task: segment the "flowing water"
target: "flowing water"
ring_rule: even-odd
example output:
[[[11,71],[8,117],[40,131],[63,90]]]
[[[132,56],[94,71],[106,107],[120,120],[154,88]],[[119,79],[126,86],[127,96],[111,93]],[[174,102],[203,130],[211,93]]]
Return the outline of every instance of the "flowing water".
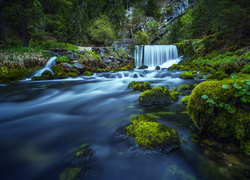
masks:
[[[198,84],[202,80],[183,80],[178,77],[181,72],[177,71],[168,71],[136,70],[129,72],[107,73],[100,73],[90,77],[81,77],[64,80],[54,80],[37,82],[25,81],[4,86],[0,86],[0,140],[1,144],[0,153],[0,178],[5,180],[22,179],[58,179],[66,167],[66,163],[77,151],[82,144],[88,143],[96,152],[92,165],[96,172],[96,176],[87,176],[82,179],[111,180],[155,179],[159,180],[178,179],[232,179],[226,166],[215,160],[209,159],[200,146],[194,140],[195,135],[191,129],[192,122],[186,112],[186,106],[177,101],[167,106],[156,106],[148,107],[139,105],[138,100],[140,93],[131,91],[127,86],[132,80],[150,81],[152,86],[162,86],[170,88],[177,87],[183,84]],[[132,118],[140,114],[146,114],[156,119],[160,122],[178,131],[183,141],[180,148],[165,155],[133,151],[126,142],[118,142],[114,141],[113,133],[118,127],[129,123]],[[189,95],[191,91],[184,91],[182,96]]]

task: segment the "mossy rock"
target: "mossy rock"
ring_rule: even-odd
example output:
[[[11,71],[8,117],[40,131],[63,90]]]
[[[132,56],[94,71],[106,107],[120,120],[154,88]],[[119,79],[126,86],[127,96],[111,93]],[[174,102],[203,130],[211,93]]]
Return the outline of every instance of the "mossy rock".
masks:
[[[145,65],[143,65],[138,68],[139,69],[147,69],[149,67]]]
[[[31,81],[39,81],[44,80],[43,77],[39,76],[35,76],[33,77],[32,77]]]
[[[167,69],[169,70],[174,70],[187,71],[191,68],[188,66],[174,64]]]
[[[139,98],[139,101],[141,105],[161,105],[170,103],[171,101],[170,93],[169,93],[168,89],[167,89],[163,87],[156,87],[151,90],[147,90],[142,93]]]
[[[146,90],[151,90],[152,88],[150,84],[149,83],[149,82],[134,81],[132,81],[128,86],[129,88],[133,88],[134,91],[142,91],[142,92]]]
[[[180,147],[180,137],[178,132],[174,129],[167,127],[167,126],[157,122],[156,120],[145,115],[139,115],[132,119],[132,120],[129,124],[125,129],[126,130],[126,134],[131,137],[134,138],[135,142],[142,147],[146,148],[148,150],[156,150],[165,153],[178,148]]]
[[[206,78],[209,79],[213,79],[222,80],[229,77],[229,75],[221,71],[220,71],[218,72],[217,72],[213,74],[207,76]]]
[[[122,67],[118,70],[123,71],[129,71],[134,69],[131,65],[127,65]]]
[[[243,100],[240,96],[235,97],[235,90],[234,86],[238,89],[238,86],[242,87],[247,88],[250,86],[250,81],[242,79],[228,79],[221,81],[207,81],[200,84],[192,91],[188,105],[187,109],[190,116],[193,121],[194,125],[197,127],[201,134],[205,135],[207,137],[226,142],[233,142],[236,144],[241,144],[241,148],[247,153],[250,154],[250,145],[249,141],[250,135],[250,102],[243,102],[244,98]],[[208,102],[215,105],[210,106]],[[242,92],[250,92],[245,90]],[[239,85],[235,86],[235,84],[236,83]]]
[[[44,71],[41,75],[42,78],[45,79],[49,80],[54,79],[52,72],[48,71]]]
[[[94,168],[90,166],[90,164],[94,157],[95,153],[95,151],[91,148],[88,146],[87,146],[82,149],[82,150],[78,152],[69,160],[67,162],[68,167],[60,174],[59,179],[61,180],[65,180],[82,179],[87,176],[92,176],[96,173]]]
[[[65,71],[63,71],[62,67],[60,65],[56,65],[52,67],[52,69],[54,73],[54,78],[57,79],[62,79],[70,77]]]
[[[92,76],[93,74],[93,72],[89,71],[85,71],[83,74],[83,76]]]
[[[198,75],[197,79],[203,79],[203,75]]]
[[[197,74],[197,71],[193,70],[195,71],[192,71],[192,74]]]
[[[178,88],[181,90],[189,90],[190,88],[190,86],[186,84],[182,85]]]
[[[181,94],[177,91],[172,91],[170,94],[171,99],[174,101],[178,101],[179,97],[179,94]]]
[[[71,77],[77,77],[78,76],[77,73],[73,72],[69,72],[68,75]]]
[[[193,79],[194,78],[194,74],[193,76],[192,72],[185,72],[179,76],[180,78],[187,79]]]
[[[190,97],[191,96],[184,96],[186,97],[182,98],[181,102],[186,105],[188,104]]]

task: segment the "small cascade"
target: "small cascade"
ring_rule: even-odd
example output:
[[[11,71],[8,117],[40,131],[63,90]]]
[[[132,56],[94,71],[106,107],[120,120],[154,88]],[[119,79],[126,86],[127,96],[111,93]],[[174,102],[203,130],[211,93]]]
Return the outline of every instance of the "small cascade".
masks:
[[[135,51],[135,59],[136,67],[138,67],[142,65],[147,65],[149,68],[153,68],[157,66],[160,66],[164,65],[164,67],[167,67],[168,64],[163,64],[165,63],[169,61],[173,61],[170,63],[175,64],[179,62],[178,55],[177,47],[174,45],[146,45],[144,46],[136,46]]]
[[[123,72],[119,72],[116,74],[116,78],[120,78],[123,79],[125,77]]]
[[[55,56],[51,58],[46,64],[44,68],[37,71],[33,77],[36,76],[41,76],[43,72],[48,71],[50,71],[53,75],[53,71],[51,69],[56,63],[56,61],[57,57]]]

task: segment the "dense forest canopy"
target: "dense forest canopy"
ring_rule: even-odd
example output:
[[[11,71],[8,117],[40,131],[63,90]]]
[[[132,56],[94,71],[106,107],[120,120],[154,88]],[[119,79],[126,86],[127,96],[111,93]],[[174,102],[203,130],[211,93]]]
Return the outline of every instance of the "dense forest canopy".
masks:
[[[138,1],[140,0],[11,0],[7,1],[1,1],[0,11],[1,33],[1,43],[4,44],[11,40],[22,39],[23,45],[28,46],[30,40],[37,41],[46,41],[50,40],[65,41],[82,45],[94,44],[105,45],[109,44],[114,40],[122,38],[133,38],[137,31],[136,24],[140,23],[144,17],[153,17],[158,24],[163,22],[164,14],[173,12],[172,4],[179,2],[177,1],[151,0]],[[229,39],[230,43],[235,43],[239,46],[246,46],[249,42],[249,19],[250,5],[248,0],[222,0],[218,1],[214,0],[189,0],[189,3],[196,4],[180,18],[171,23],[173,25],[165,24],[168,28],[168,36],[163,37],[161,43],[166,44],[179,42],[185,39],[194,39],[203,37],[214,33],[221,34],[221,38]],[[132,21],[126,15],[126,9],[132,6],[134,7]],[[150,32],[145,35],[152,36],[152,28]],[[165,7],[168,11],[162,11]],[[130,35],[126,32],[132,31]],[[157,29],[157,23],[155,28]]]

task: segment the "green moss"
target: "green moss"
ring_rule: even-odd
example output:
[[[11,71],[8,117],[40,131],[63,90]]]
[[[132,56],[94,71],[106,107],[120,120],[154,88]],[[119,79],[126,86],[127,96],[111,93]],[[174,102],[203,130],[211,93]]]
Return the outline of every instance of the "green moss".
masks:
[[[61,56],[57,58],[56,61],[56,62],[61,63],[66,62],[64,63],[69,63],[70,61],[67,56]]]
[[[185,84],[186,85],[182,85],[178,88],[181,90],[189,90],[190,88],[190,86]]]
[[[191,68],[188,66],[173,64],[172,66],[167,69],[170,70],[174,70],[187,71]]]
[[[77,73],[73,72],[69,72],[68,75],[71,77],[77,77],[78,76]]]
[[[59,177],[60,180],[75,180],[75,179],[80,177],[81,172],[82,168],[78,167],[72,167],[70,168],[66,168],[63,172]]]
[[[180,146],[180,142],[179,133],[175,130],[168,127],[162,124],[157,122],[156,120],[145,115],[139,115],[133,119],[125,129],[127,135],[132,137],[134,138],[136,143],[141,146],[146,148],[147,149],[158,149],[158,148],[164,151],[168,151],[174,148],[178,148]]]
[[[134,91],[142,91],[143,93],[143,91],[152,89],[151,84],[150,86],[149,82],[144,82],[136,81],[132,81],[128,86],[129,88],[133,88]]]
[[[187,109],[189,114],[193,121],[195,126],[200,130],[200,132],[205,134],[218,140],[225,139],[229,141],[241,143],[242,148],[246,148],[245,143],[249,142],[250,134],[250,130],[249,126],[250,122],[250,111],[248,110],[250,103],[243,103],[234,96],[235,91],[231,87],[235,83],[241,85],[246,81],[243,79],[237,78],[239,79],[232,79],[220,81],[207,81],[200,84],[193,90],[190,96],[190,100]],[[210,98],[216,98],[216,103],[212,112],[207,112],[211,108],[207,102],[202,98],[203,94]],[[221,108],[218,105],[219,102],[226,104],[231,107],[235,107],[235,110],[230,113],[225,108]],[[244,149],[247,154],[249,149]],[[229,88],[224,89],[228,86]]]
[[[185,72],[179,76],[180,78],[187,79],[193,79],[194,75],[193,76],[192,72]]]
[[[192,71],[192,74],[197,74],[197,71],[193,70],[195,71]]]
[[[242,73],[245,73],[250,74],[250,63],[249,63],[245,65],[241,70]]]
[[[60,65],[56,65],[52,67],[52,69],[54,73],[54,78],[59,79],[60,79],[71,77],[64,71],[63,71],[62,67]]]
[[[93,74],[93,72],[89,71],[85,71],[83,74],[83,76],[92,76]]]
[[[217,72],[213,74],[207,76],[206,78],[209,79],[214,79],[221,80],[229,77],[229,75],[221,71],[220,71],[218,72]]]
[[[152,105],[163,104],[167,104],[171,102],[170,94],[168,90],[169,89],[167,89],[163,87],[156,87],[151,90],[147,90],[142,93],[139,98],[140,104],[145,105]]]
[[[174,91],[170,93],[170,96],[173,101],[177,101],[179,96],[179,92],[178,91]]]
[[[196,78],[199,79],[203,79],[203,75],[200,75]]]
[[[186,105],[188,104],[190,97],[191,96],[187,96],[183,98],[182,98],[181,102]]]

